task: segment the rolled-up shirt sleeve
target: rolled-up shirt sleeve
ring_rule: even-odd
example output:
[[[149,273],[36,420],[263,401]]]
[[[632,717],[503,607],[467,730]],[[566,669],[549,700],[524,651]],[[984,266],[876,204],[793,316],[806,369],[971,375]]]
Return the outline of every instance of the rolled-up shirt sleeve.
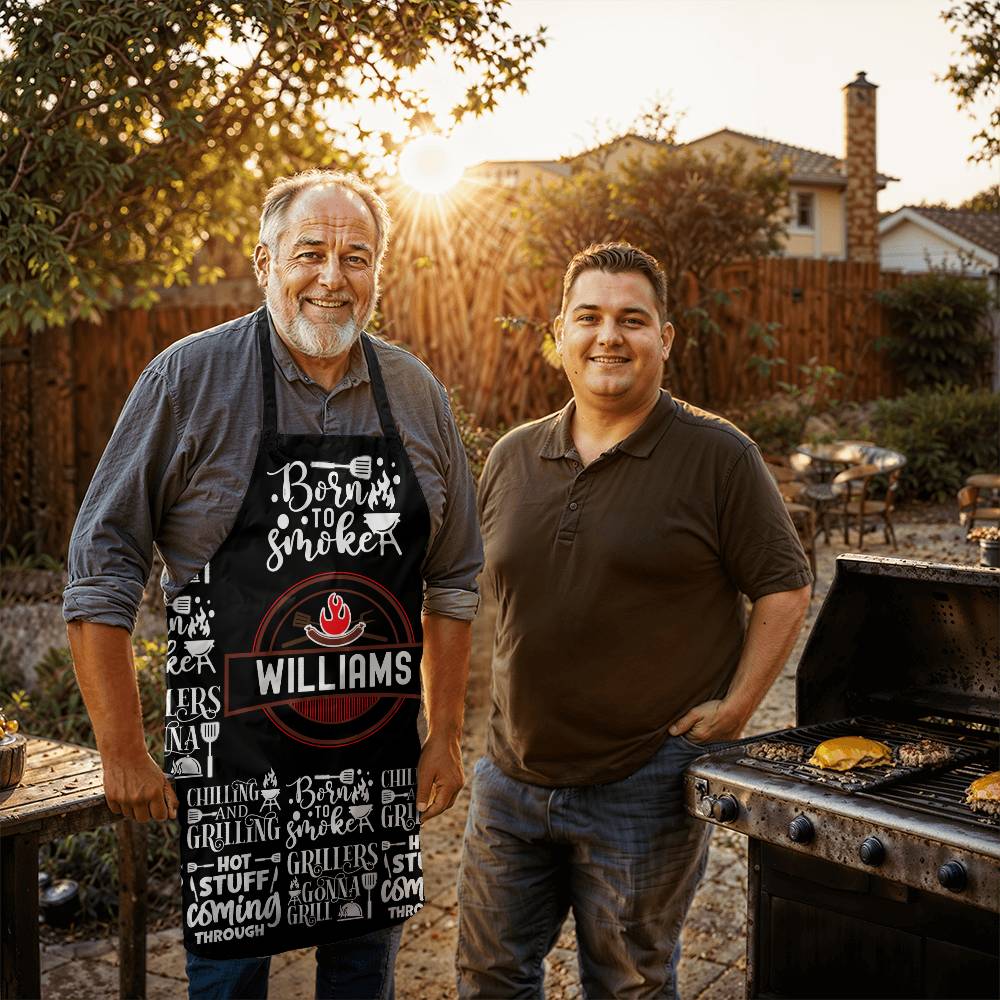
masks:
[[[479,604],[478,576],[483,566],[483,552],[476,507],[476,492],[463,444],[445,393],[442,388],[443,405],[439,411],[439,430],[445,447],[441,459],[445,493],[442,523],[430,542],[423,566],[424,586],[423,611],[469,622],[476,616]]]
[[[75,523],[68,551],[68,583],[64,593],[63,611],[66,622],[85,621],[133,629],[152,561],[153,547],[163,514],[183,485],[182,432],[165,373],[149,367],[141,375],[128,398],[89,487]]]

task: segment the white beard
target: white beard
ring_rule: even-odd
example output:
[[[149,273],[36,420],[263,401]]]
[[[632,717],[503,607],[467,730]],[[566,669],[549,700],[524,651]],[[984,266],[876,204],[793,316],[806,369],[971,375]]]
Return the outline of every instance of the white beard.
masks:
[[[318,325],[298,312],[284,332],[284,339],[293,347],[305,356],[320,358],[334,357],[346,353],[358,339],[362,329],[353,317],[343,324],[335,323]]]

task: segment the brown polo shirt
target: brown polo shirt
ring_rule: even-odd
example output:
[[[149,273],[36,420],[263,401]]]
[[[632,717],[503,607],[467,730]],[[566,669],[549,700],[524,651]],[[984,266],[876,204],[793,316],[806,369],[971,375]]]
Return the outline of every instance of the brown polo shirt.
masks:
[[[740,658],[746,622],[742,593],[751,599],[804,586],[812,579],[799,540],[756,445],[729,422],[663,393],[652,413],[634,433],[584,468],[570,435],[573,402],[559,412],[511,431],[492,449],[480,484],[479,505],[486,555],[485,583],[498,597],[498,618],[494,649],[489,753],[504,771],[518,780],[548,786],[596,784],[620,779],[642,766],[664,742],[669,724],[694,705],[725,695]]]

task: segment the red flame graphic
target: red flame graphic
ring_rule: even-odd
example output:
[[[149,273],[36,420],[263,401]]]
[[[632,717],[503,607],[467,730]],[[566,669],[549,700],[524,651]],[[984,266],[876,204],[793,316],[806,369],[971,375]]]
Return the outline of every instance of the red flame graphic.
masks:
[[[333,591],[327,599],[327,609],[321,611],[319,620],[321,631],[330,636],[338,636],[344,634],[351,626],[351,614],[349,609],[341,596]]]

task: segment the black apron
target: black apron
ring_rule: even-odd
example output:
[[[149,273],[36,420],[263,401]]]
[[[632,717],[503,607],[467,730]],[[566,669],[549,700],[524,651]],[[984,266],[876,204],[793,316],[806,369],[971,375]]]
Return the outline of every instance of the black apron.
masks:
[[[361,335],[382,436],[278,435],[273,362],[266,311],[261,308],[255,322],[262,367],[263,425],[255,467],[235,526],[211,560],[168,606],[167,696],[164,768],[179,795],[185,947],[201,957],[222,959],[261,956],[356,936],[400,923],[422,907],[423,891],[416,793],[420,693],[422,566],[429,535],[429,513],[390,409],[378,362],[367,335]]]

